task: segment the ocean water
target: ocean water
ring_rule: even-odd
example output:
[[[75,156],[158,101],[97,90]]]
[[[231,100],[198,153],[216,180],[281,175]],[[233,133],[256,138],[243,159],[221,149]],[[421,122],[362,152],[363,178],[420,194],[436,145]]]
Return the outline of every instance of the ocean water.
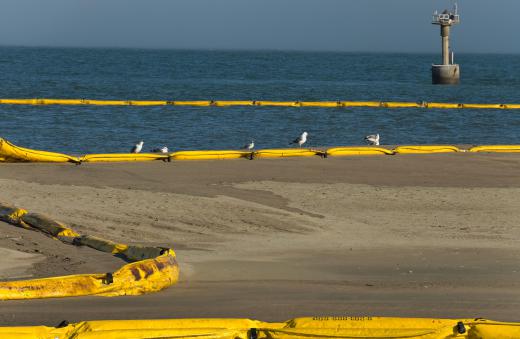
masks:
[[[166,50],[44,48],[2,47],[0,51],[0,98],[68,98],[152,100],[252,100],[315,101],[323,100],[428,101],[476,103],[520,103],[520,55],[457,55],[461,71],[462,84],[458,86],[431,86],[430,64],[438,62],[440,56],[433,54],[390,54],[260,51],[188,51]],[[145,150],[165,144],[171,149],[235,149],[254,138],[257,147],[286,147],[288,142],[305,130],[309,133],[308,146],[361,145],[366,134],[379,133],[384,144],[465,144],[520,143],[520,110],[453,110],[360,108],[213,107],[175,107],[31,106],[0,105],[0,136],[22,146],[75,154],[97,152],[126,152],[139,140],[145,140]]]

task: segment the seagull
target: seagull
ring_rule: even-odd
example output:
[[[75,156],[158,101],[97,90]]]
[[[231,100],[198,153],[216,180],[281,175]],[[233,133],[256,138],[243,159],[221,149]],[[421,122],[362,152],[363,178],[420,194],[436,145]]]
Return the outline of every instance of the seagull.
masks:
[[[374,146],[379,146],[380,144],[380,138],[379,134],[375,134],[371,135],[367,135],[365,138],[365,141],[370,145]]]
[[[249,150],[253,150],[255,146],[254,140],[251,140],[251,142],[247,144],[246,144],[241,148],[244,149]]]
[[[294,144],[298,144],[300,148],[307,140],[307,136],[308,134],[307,132],[303,132],[301,135],[290,143],[289,144],[289,145]]]
[[[151,152],[154,153],[161,153],[165,154],[168,153],[168,148],[166,146],[162,146],[164,147],[152,149]]]
[[[140,153],[144,144],[144,141],[141,141],[132,148],[131,153]]]

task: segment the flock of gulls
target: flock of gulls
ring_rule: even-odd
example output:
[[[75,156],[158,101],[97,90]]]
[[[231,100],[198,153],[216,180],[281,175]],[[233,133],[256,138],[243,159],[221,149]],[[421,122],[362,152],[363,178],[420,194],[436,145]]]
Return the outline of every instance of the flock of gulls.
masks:
[[[380,138],[379,134],[373,134],[371,135],[367,135],[364,139],[368,145],[375,146],[380,146]],[[296,144],[300,147],[307,142],[308,133],[305,131],[298,137],[288,144],[291,145],[296,145]],[[131,153],[139,153],[143,150],[144,141],[140,141],[131,149]],[[167,154],[169,151],[167,146],[161,146],[163,147],[156,148],[151,150],[152,153],[158,153]],[[251,140],[251,142],[245,145],[240,149],[253,150],[255,146],[254,140]]]

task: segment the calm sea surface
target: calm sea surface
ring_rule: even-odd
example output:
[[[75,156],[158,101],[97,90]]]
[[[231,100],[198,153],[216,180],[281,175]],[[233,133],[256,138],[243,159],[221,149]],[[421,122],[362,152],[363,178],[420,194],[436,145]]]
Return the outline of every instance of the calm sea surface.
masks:
[[[495,103],[520,103],[520,55],[459,55],[457,61],[461,64],[462,84],[458,86],[434,86],[430,84],[430,65],[438,61],[439,55],[419,54],[386,54],[244,51],[190,51],[111,49],[11,48],[0,48],[0,98],[69,98],[159,100],[271,100],[308,101],[329,100],[422,101]],[[380,133],[384,144],[409,144],[454,143],[459,144],[520,143],[520,110],[442,110],[420,109],[238,107],[106,107],[84,106],[20,106],[0,105],[0,136],[27,147],[72,153],[103,152],[126,152],[139,140],[145,140],[145,150],[165,144],[171,149],[221,149],[236,148],[254,138],[258,148],[283,147],[303,130],[309,131],[309,145],[360,145],[365,134]]]

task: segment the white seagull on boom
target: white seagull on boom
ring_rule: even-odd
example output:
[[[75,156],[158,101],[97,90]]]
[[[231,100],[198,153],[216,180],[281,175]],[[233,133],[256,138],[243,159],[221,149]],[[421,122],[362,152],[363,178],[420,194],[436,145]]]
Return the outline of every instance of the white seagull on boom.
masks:
[[[307,132],[303,132],[299,137],[292,141],[289,145],[294,144],[298,144],[300,148],[307,140],[307,136],[308,134]]]
[[[154,153],[161,153],[165,154],[168,153],[168,148],[166,146],[162,146],[164,147],[152,149],[151,152]]]
[[[132,148],[131,153],[140,153],[144,144],[144,141],[141,141]]]
[[[255,145],[254,140],[251,140],[251,142],[247,144],[242,147],[243,149],[252,150],[254,149]]]
[[[369,135],[365,137],[365,141],[370,145],[374,146],[379,146],[380,144],[380,138],[379,134],[372,134],[374,135]]]

